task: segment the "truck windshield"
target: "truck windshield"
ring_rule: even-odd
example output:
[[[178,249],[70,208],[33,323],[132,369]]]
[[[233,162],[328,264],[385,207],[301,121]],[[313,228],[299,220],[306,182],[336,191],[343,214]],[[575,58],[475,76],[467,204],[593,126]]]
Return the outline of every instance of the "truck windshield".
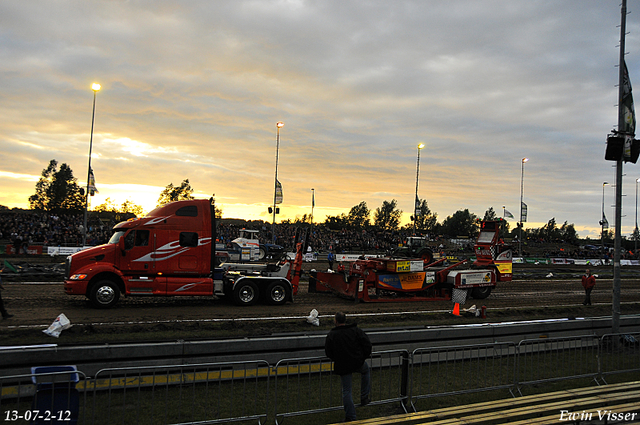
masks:
[[[111,244],[117,244],[122,236],[127,232],[124,230],[118,230],[113,234],[108,243]]]

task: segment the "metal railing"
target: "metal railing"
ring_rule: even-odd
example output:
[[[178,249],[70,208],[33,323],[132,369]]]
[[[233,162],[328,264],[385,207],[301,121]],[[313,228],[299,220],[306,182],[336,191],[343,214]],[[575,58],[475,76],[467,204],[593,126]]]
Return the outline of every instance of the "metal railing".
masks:
[[[522,386],[569,379],[586,378],[596,379],[598,375],[599,349],[599,337],[592,335],[585,336],[531,339],[521,341],[517,347],[517,374],[516,378],[517,390]]]
[[[268,414],[269,376],[269,364],[265,361],[249,361],[245,362],[212,363],[172,366],[160,366],[104,369],[97,372],[95,378],[87,382],[85,389],[92,393],[91,423],[117,424],[172,423],[225,423],[252,420],[264,423]]]
[[[87,377],[80,371],[56,371],[56,366],[39,368],[35,373],[0,377],[0,414],[5,421],[28,423],[131,424],[206,424],[240,422],[281,424],[285,418],[343,410],[340,377],[334,374],[332,361],[325,357],[306,357],[279,360],[274,366],[263,360],[253,361],[102,369],[93,377]],[[524,340],[517,344],[508,342],[444,347],[420,348],[410,353],[404,350],[374,352],[368,360],[371,370],[371,406],[398,402],[407,412],[407,407],[418,411],[417,402],[436,397],[504,389],[515,395],[524,386],[571,379],[590,378],[599,383],[616,374],[635,374],[633,380],[640,376],[640,333]],[[353,393],[358,394],[357,374]]]
[[[600,340],[599,353],[599,363],[598,376],[602,381],[606,383],[606,377],[617,374],[626,373],[631,373],[640,371],[640,332],[635,333],[615,334],[607,334],[602,336]]]
[[[339,410],[343,410],[341,381],[339,376],[334,374],[332,361],[325,357],[312,357],[285,359],[279,361],[273,369],[274,381],[274,407],[275,423],[279,424],[287,417],[306,415]],[[371,405],[399,402],[404,406],[407,400],[406,384],[408,377],[409,353],[405,350],[395,350],[391,351],[373,352],[369,360],[371,379]],[[353,394],[357,401],[359,392],[360,386],[355,384]]]
[[[512,389],[515,381],[516,347],[514,343],[507,342],[471,345],[427,348],[414,350],[411,359],[411,383],[410,392],[412,408],[416,410],[414,400],[441,396],[499,389],[503,388]]]

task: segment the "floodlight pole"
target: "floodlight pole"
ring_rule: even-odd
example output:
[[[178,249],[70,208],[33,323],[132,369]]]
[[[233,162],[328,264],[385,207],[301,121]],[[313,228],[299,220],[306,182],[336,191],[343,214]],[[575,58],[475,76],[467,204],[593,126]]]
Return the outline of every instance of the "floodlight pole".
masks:
[[[621,272],[620,268],[621,252],[621,226],[622,193],[623,161],[622,155],[617,161],[616,167],[615,208],[615,230],[614,253],[613,276],[612,317],[612,333],[618,333],[620,325],[620,304]],[[624,137],[628,135],[621,133],[625,128],[625,119],[623,111],[624,79],[625,66],[624,61],[625,50],[626,16],[627,12],[626,5],[626,0],[622,0],[621,11],[620,39],[618,101],[618,132]]]
[[[275,224],[276,215],[276,211],[278,187],[278,168],[279,146],[279,136],[280,128],[284,126],[284,122],[277,122],[276,125],[277,130],[276,145],[275,175],[274,190],[272,218],[272,240],[274,244],[276,243]]]
[[[96,98],[97,94],[101,87],[99,84],[95,83],[91,86],[94,93],[93,101],[92,116],[91,130],[90,137],[90,146],[88,160],[88,166],[87,183],[85,197],[84,213],[83,226],[83,234],[82,243],[83,249],[86,245],[88,220],[87,221],[88,213],[88,208],[90,192],[91,165],[92,145],[93,134],[94,130]]]
[[[634,230],[633,228],[633,254],[637,256],[638,250],[638,182],[640,182],[640,178],[639,178],[637,179],[636,180],[636,226]]]

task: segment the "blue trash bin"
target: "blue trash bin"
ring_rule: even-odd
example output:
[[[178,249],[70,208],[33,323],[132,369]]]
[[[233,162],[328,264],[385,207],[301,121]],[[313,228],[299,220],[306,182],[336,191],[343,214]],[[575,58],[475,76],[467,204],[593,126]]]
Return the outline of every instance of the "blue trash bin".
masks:
[[[37,386],[32,405],[33,412],[37,411],[38,415],[31,418],[31,424],[67,424],[74,425],[77,423],[79,412],[79,393],[75,385],[79,382],[79,376],[77,372],[76,366],[71,365],[67,366],[48,366],[32,367],[32,382]]]

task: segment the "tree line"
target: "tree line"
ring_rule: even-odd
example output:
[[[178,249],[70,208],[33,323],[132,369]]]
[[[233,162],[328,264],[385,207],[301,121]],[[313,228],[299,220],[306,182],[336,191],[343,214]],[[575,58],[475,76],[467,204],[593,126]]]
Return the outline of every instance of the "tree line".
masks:
[[[430,236],[475,238],[480,230],[480,218],[467,209],[460,210],[438,223],[437,213],[431,211],[426,200],[417,199],[415,215],[411,216],[411,222],[401,228],[400,223],[403,211],[398,208],[396,198],[389,201],[383,201],[382,205],[374,210],[370,209],[365,200],[354,206],[348,212],[333,216],[326,216],[323,223],[314,223],[335,231],[345,229],[372,229],[384,231],[409,230],[417,234]],[[80,214],[84,212],[86,196],[84,188],[79,186],[71,168],[65,162],[59,166],[56,160],[52,159],[47,167],[42,171],[41,176],[35,187],[35,192],[29,199],[30,209],[57,214]],[[579,237],[573,225],[565,221],[559,228],[554,217],[543,227],[536,229],[522,229],[523,238],[536,241],[578,243]],[[156,204],[160,206],[173,201],[194,199],[193,190],[187,178],[179,185],[175,186],[171,182],[160,194]],[[108,197],[105,202],[95,207],[92,211],[103,212],[130,213],[140,217],[143,213],[143,208],[128,199],[118,206]],[[491,206],[484,214],[481,220],[502,220],[501,233],[503,237],[516,239],[520,238],[520,227],[511,228],[508,222],[498,216]],[[286,219],[282,224],[311,223],[312,217],[306,214],[292,221]],[[222,217],[222,210],[216,206],[216,215]]]
[[[80,214],[84,212],[86,197],[85,188],[80,186],[70,167],[65,162],[58,167],[58,162],[53,158],[47,167],[43,170],[39,179],[35,186],[35,193],[29,197],[30,209],[57,214]],[[177,200],[194,199],[193,190],[187,178],[179,186],[175,186],[171,183],[161,192],[157,202],[157,207]],[[104,203],[96,206],[92,211],[101,212],[107,212],[130,213],[140,217],[143,213],[143,208],[130,200],[126,200],[119,206],[108,197]]]

